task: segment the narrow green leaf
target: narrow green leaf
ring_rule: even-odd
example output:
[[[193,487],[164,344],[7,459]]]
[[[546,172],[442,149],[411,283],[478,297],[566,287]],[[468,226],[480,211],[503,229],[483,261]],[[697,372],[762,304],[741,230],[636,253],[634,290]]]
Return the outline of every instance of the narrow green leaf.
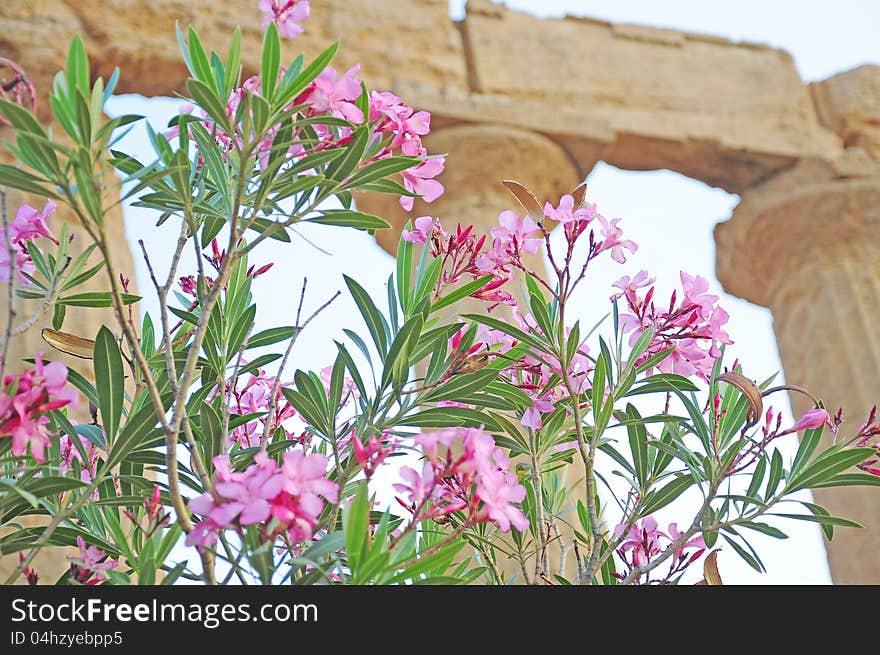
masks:
[[[106,326],[102,326],[95,340],[94,357],[95,382],[101,421],[109,442],[113,444],[118,431],[122,415],[122,405],[124,397],[124,378],[122,357],[116,339]]]

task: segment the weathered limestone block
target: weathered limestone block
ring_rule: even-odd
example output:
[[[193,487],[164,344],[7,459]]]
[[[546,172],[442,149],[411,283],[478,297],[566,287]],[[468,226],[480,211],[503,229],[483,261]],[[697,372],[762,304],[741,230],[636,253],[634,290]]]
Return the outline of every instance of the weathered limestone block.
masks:
[[[832,413],[843,406],[846,420],[840,431],[840,439],[851,438],[878,399],[877,371],[880,366],[880,252],[877,236],[880,225],[880,177],[845,180],[829,176],[829,167],[804,166],[744,195],[732,219],[715,227],[718,248],[717,273],[726,290],[773,310],[776,335],[787,382],[805,387],[821,398]],[[880,582],[880,567],[876,556],[880,548],[880,512],[875,488],[816,489],[814,496],[835,515],[853,519],[866,526],[865,530],[839,529],[827,551],[835,583],[867,584]],[[790,394],[796,416],[811,407],[809,399],[797,394]]]
[[[839,148],[838,139],[818,124],[807,87],[802,83],[790,55],[782,50],[695,34],[578,18],[536,20],[533,16],[504,8],[487,0],[470,1],[465,32],[468,61],[477,92],[518,115],[520,125],[595,142],[604,161],[629,169],[671,168],[734,193],[805,156],[824,154]]]
[[[183,92],[187,73],[175,40],[175,20],[185,30],[188,25],[195,26],[206,49],[213,48],[225,53],[230,37],[239,25],[243,34],[242,62],[247,76],[260,70],[261,16],[254,2],[220,2],[173,0],[78,0],[69,3],[56,0],[8,0],[0,5],[0,54],[23,64],[39,89],[46,89],[55,73],[63,65],[69,40],[77,33],[82,34],[96,74],[109,76],[117,65],[122,70],[117,92],[157,96]],[[296,39],[283,41],[282,61],[290,61],[302,51],[312,58],[337,39],[341,45],[335,65],[338,70],[361,62],[365,78],[373,88],[392,88],[400,77],[438,89],[463,94],[467,87],[460,35],[449,18],[447,0],[420,0],[416,9],[409,0],[374,2],[370,0],[335,0],[323,3],[310,19],[305,33]]]
[[[864,65],[810,85],[821,123],[840,135],[848,148],[860,148],[867,152],[874,160],[880,160],[880,65]]]

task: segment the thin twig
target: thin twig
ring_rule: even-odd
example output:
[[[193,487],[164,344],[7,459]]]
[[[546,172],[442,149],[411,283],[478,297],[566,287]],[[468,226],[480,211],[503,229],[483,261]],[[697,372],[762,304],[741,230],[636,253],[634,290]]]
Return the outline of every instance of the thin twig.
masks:
[[[270,396],[270,405],[260,446],[265,447],[268,442],[271,430],[277,414],[277,398],[281,385],[281,378],[294,345],[299,336],[312,320],[328,307],[342,294],[339,290],[327,301],[316,310],[300,326],[299,319],[306,287],[306,280],[304,280],[297,316],[295,329],[286,349],[275,378]]]

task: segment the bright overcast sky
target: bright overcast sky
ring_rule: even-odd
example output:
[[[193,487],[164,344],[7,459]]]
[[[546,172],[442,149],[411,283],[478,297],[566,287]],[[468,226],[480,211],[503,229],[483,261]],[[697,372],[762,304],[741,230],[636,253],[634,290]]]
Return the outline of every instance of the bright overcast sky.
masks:
[[[714,275],[713,224],[728,218],[739,198],[669,171],[628,173],[600,163],[589,177],[589,195],[607,217],[620,217],[626,234],[641,245],[625,268],[608,266],[596,273],[590,290],[577,301],[585,322],[597,315],[588,308],[607,302],[610,281],[644,267],[667,284],[677,284],[679,269],[707,277],[731,316],[729,331],[736,344],[733,348],[749,376],[760,380],[781,369],[769,311],[724,294]],[[697,0],[639,0],[624,2],[612,0],[509,0],[510,7],[544,16],[577,15],[713,34],[739,40],[764,43],[790,51],[804,80],[817,80],[865,63],[880,63],[880,41],[877,37],[880,3],[852,0],[832,3],[754,0],[720,3]],[[276,261],[271,273],[254,286],[260,312],[257,329],[291,323],[303,275],[310,277],[306,309],[317,307],[342,286],[341,273],[352,274],[377,297],[385,297],[384,285],[392,269],[391,258],[366,234],[320,226],[304,236],[330,254],[325,254],[301,239],[294,241],[295,251],[266,248],[258,262]],[[815,524],[781,524],[791,537],[787,542],[759,536],[753,540],[769,571],[766,575],[755,574],[727,548],[718,559],[723,577],[732,583],[826,583],[830,580],[820,533]],[[353,303],[344,296],[327,312],[314,321],[297,344],[294,359],[296,368],[319,368],[331,363],[336,351],[331,338],[340,338],[342,327],[362,328]],[[132,242],[144,237],[156,266],[167,266],[172,239],[171,229],[153,230],[154,215],[127,208],[127,231]],[[156,128],[162,129],[181,103],[175,100],[126,96],[113,99],[110,113],[142,113]],[[139,288],[146,298],[143,308],[155,314],[155,303],[142,261],[135,256]],[[664,510],[661,521],[689,522],[694,498]],[[142,130],[131,132],[122,148],[147,154],[147,142]],[[463,15],[464,1],[451,0],[451,14],[455,19]],[[781,446],[790,459],[797,443],[792,439]],[[321,0],[313,1],[312,12],[321,12]],[[789,411],[786,402],[779,398],[777,408]]]

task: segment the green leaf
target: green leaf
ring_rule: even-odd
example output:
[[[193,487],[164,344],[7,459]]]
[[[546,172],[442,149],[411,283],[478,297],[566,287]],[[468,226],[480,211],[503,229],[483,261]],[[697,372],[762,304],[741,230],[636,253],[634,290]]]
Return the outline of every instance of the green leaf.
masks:
[[[763,534],[779,539],[787,539],[789,536],[779,529],[764,523],[748,521],[740,521],[735,525],[754,530]]]
[[[372,182],[409,169],[419,164],[420,158],[416,157],[400,156],[394,156],[376,161],[361,168],[349,178],[346,184],[349,187],[360,187],[365,184]]]
[[[284,107],[302,91],[325,69],[332,59],[338,48],[338,42],[331,45],[310,63],[295,79],[288,82],[286,78],[273,103],[274,108]],[[297,70],[297,66],[292,66],[288,72],[292,73]]]
[[[768,501],[775,493],[779,483],[782,479],[784,473],[782,456],[779,450],[774,450],[771,460],[770,472],[768,478],[767,485],[764,496]]]
[[[280,53],[281,47],[279,35],[277,28],[274,22],[270,22],[266,29],[263,45],[261,70],[262,94],[267,100],[271,102],[273,97],[278,75],[280,63]]]
[[[328,167],[326,173],[327,178],[341,183],[357,166],[363,157],[369,143],[370,129],[365,125],[355,129],[353,140],[345,146],[342,156],[335,159]]]
[[[249,339],[247,345],[247,349],[268,346],[291,338],[296,333],[297,328],[293,326],[282,326],[264,330],[253,335]]]
[[[112,296],[111,292],[86,292],[58,298],[57,302],[68,306],[72,306],[98,308],[112,307]],[[121,297],[124,305],[132,304],[141,300],[141,297],[136,295],[122,293]]]
[[[675,374],[664,374],[649,375],[640,386],[632,388],[625,396],[629,396],[670,391],[676,390],[682,392],[698,391],[699,389],[693,382],[682,376]]]
[[[634,469],[641,488],[645,490],[649,475],[649,463],[647,441],[647,431],[644,424],[636,423],[626,425]],[[631,404],[627,404],[626,411],[627,415],[633,419],[640,419],[641,417],[637,409]]]
[[[206,84],[200,81],[193,79],[189,79],[186,84],[187,89],[195,102],[208,113],[213,121],[225,132],[229,132],[230,127],[228,118],[226,114],[225,104],[217,97],[212,89]]]
[[[432,313],[449,306],[467,297],[483,288],[486,284],[492,280],[494,276],[490,275],[486,275],[465,284],[454,290],[432,303],[430,311]]]
[[[118,431],[122,415],[122,405],[124,397],[124,382],[123,363],[119,347],[113,335],[106,326],[102,326],[96,338],[94,348],[94,366],[98,405],[103,427],[109,441],[112,445]]]
[[[485,388],[498,376],[499,371],[492,369],[484,369],[475,372],[454,375],[447,381],[427,391],[421,398],[421,402],[436,402],[444,400],[454,400]]]
[[[774,513],[773,513],[767,515],[776,516],[797,520],[820,523],[826,525],[859,528],[864,527],[860,524],[851,520],[824,514],[815,515],[811,514]]]
[[[809,459],[819,444],[823,431],[823,427],[806,430],[801,438],[798,450],[791,466],[791,476],[796,476]]]
[[[768,460],[766,454],[762,454],[755,468],[747,491],[745,496],[756,496],[763,482]]]
[[[306,219],[302,222],[353,228],[363,230],[368,230],[387,229],[391,227],[389,223],[383,219],[377,216],[352,210],[336,209],[330,209],[328,210],[323,210],[320,216]]]
[[[695,484],[693,478],[688,475],[683,475],[674,479],[658,490],[650,494],[647,498],[641,512],[642,516],[647,516],[670,504],[685,492],[689,488]]]
[[[77,91],[84,97],[88,97],[90,81],[89,76],[89,64],[82,38],[77,34],[72,41],[68,51],[67,64],[66,71],[71,93]]]
[[[867,473],[857,472],[859,473],[841,473],[822,483],[812,485],[811,489],[849,486],[880,486],[880,477]]]
[[[66,311],[65,305],[55,303],[53,307],[52,324],[53,329],[59,331],[62,329]]]
[[[131,453],[139,449],[144,443],[149,435],[155,430],[158,419],[155,409],[151,402],[128,418],[120,433],[118,440],[113,444],[108,458],[102,468],[104,472],[109,471],[114,466],[125,459]],[[166,408],[170,403],[170,394],[162,399]]]
[[[225,73],[223,97],[228,97],[231,93],[238,85],[238,79],[241,66],[240,62],[241,54],[241,31],[240,27],[236,27],[229,48],[225,66]]]
[[[420,334],[423,322],[422,315],[416,315],[408,320],[392,341],[388,354],[385,359],[381,381],[383,389],[392,379],[398,387],[406,383],[410,367],[409,354]]]
[[[725,534],[722,535],[727,543],[731,545],[735,552],[755,570],[760,573],[766,572],[763,566],[759,561],[732,538]]]
[[[479,314],[462,314],[461,317],[467,320],[471,320],[502,332],[542,352],[548,352],[547,345],[534,336],[523,331],[513,326],[502,320],[492,317]]]
[[[0,186],[6,186],[41,196],[60,200],[60,196],[44,184],[50,184],[48,180],[33,175],[27,172],[6,164],[0,164]]]
[[[204,439],[204,461],[213,471],[213,458],[222,452],[223,442],[222,421],[220,416],[213,406],[207,403],[203,403],[199,415],[199,419],[200,425]]]
[[[470,408],[454,407],[443,407],[441,408],[431,408],[406,416],[399,421],[398,425],[417,427],[484,427],[492,432],[501,429],[496,421],[488,414]]]
[[[357,575],[360,564],[366,552],[369,535],[369,504],[367,483],[363,481],[358,484],[357,491],[350,504],[343,509],[343,522],[348,563],[353,576]]]
[[[805,488],[810,488],[814,485],[822,483],[871,457],[874,453],[873,448],[852,448],[845,450],[830,450],[823,453],[797,474],[790,477],[786,490],[788,494]]]
[[[388,346],[388,335],[381,314],[369,295],[358,282],[347,276],[343,276],[346,284],[365,322],[382,361],[384,361]]]

